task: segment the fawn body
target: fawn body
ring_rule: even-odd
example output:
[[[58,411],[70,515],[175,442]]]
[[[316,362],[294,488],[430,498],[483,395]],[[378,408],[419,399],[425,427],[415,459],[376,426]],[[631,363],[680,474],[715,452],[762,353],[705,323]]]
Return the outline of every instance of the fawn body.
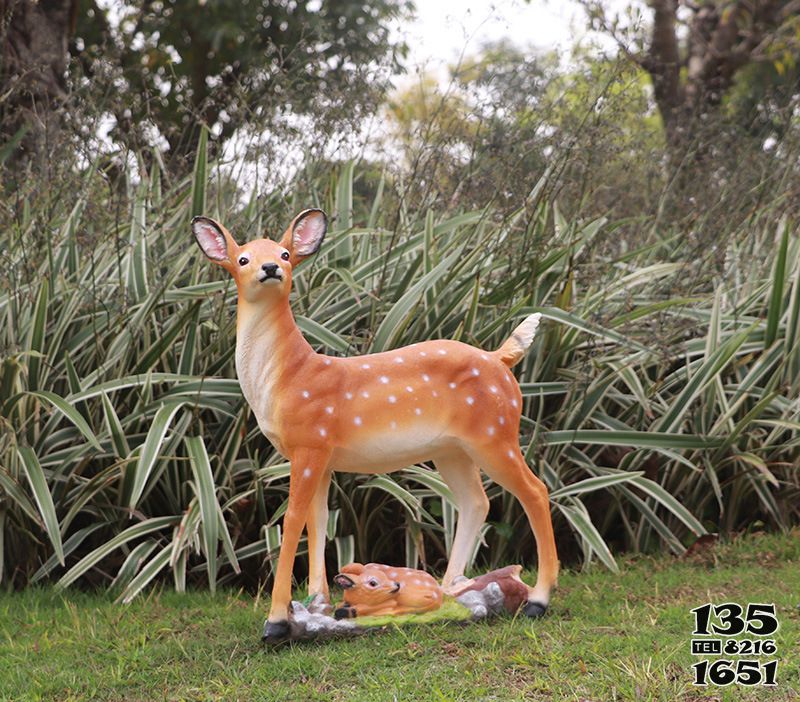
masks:
[[[437,609],[441,606],[443,599],[443,590],[433,577],[426,572],[414,569],[372,563],[368,564],[353,563],[342,568],[340,573],[333,580],[344,589],[344,606],[336,610],[336,618],[343,618],[361,616],[378,616],[420,613]]]
[[[309,593],[329,595],[324,563],[328,489],[332,471],[385,473],[431,459],[453,494],[460,516],[443,584],[445,588],[463,572],[489,508],[479,470],[520,499],[536,538],[539,563],[537,582],[524,610],[530,617],[544,614],[558,570],[547,489],[525,464],[518,441],[522,394],[510,368],[519,361],[532,341],[539,315],[527,318],[497,351],[484,351],[457,341],[428,341],[386,352],[343,359],[316,354],[297,327],[289,305],[292,267],[318,250],[328,225],[321,210],[306,210],[297,216],[278,243],[263,238],[239,246],[223,226],[205,217],[196,217],[192,223],[194,236],[206,255],[231,273],[238,289],[236,368],[242,390],[263,432],[278,451],[290,461],[290,493],[270,612],[264,631],[265,640],[277,640],[287,636],[292,567],[302,528],[307,526],[309,554]]]

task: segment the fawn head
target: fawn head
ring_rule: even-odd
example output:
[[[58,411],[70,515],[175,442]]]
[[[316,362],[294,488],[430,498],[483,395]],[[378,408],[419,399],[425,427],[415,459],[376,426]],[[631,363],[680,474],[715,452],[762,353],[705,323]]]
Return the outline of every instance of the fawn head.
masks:
[[[288,297],[291,287],[292,268],[318,250],[324,238],[327,228],[326,214],[320,209],[307,209],[297,215],[278,242],[266,238],[254,240],[239,246],[225,227],[211,218],[198,216],[192,219],[192,231],[199,246],[210,260],[226,269],[235,280],[240,296],[251,303],[275,301],[278,297]]]
[[[389,578],[384,570],[376,568],[370,568],[358,563],[353,563],[342,568],[340,573],[334,577],[334,582],[345,590],[345,601],[350,604],[368,604],[372,605],[382,603],[388,599],[400,589],[400,583]]]

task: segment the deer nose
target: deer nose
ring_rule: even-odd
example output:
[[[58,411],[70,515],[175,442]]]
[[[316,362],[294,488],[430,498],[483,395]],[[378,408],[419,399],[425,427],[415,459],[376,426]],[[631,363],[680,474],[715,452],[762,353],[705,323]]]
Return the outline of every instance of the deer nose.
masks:
[[[278,269],[278,265],[274,263],[265,263],[260,267],[266,272],[268,276],[273,276]]]

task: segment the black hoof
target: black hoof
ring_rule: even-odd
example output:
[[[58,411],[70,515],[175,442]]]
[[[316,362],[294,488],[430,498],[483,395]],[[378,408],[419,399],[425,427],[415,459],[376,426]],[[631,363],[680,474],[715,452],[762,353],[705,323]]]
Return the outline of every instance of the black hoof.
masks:
[[[340,620],[352,618],[356,618],[356,611],[354,607],[341,607],[336,609],[334,613],[334,617],[336,620]]]
[[[290,633],[290,629],[288,621],[282,621],[274,622],[266,621],[264,627],[262,637],[262,641],[269,643],[276,643],[288,640]]]
[[[548,606],[532,601],[527,601],[522,609],[524,615],[530,618],[541,618],[546,612]]]

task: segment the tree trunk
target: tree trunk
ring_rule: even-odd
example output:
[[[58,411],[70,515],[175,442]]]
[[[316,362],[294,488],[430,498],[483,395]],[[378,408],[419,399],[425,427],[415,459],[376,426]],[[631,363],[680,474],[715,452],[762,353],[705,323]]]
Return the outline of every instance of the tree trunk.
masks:
[[[663,121],[668,144],[680,161],[701,137],[702,125],[715,123],[725,95],[733,85],[737,71],[749,63],[765,59],[769,45],[792,15],[792,4],[781,0],[736,0],[686,4],[692,13],[686,22],[688,29],[688,42],[681,52],[677,28],[679,0],[647,0],[653,12],[652,35],[645,55],[638,61],[651,75],[655,99]]]
[[[0,135],[5,141],[24,130],[24,135],[13,159],[45,166],[52,146],[59,144],[59,110],[67,96],[66,72],[68,65],[68,38],[77,16],[77,0],[41,0],[34,2],[27,0],[0,0],[0,41],[2,41],[0,73]]]

